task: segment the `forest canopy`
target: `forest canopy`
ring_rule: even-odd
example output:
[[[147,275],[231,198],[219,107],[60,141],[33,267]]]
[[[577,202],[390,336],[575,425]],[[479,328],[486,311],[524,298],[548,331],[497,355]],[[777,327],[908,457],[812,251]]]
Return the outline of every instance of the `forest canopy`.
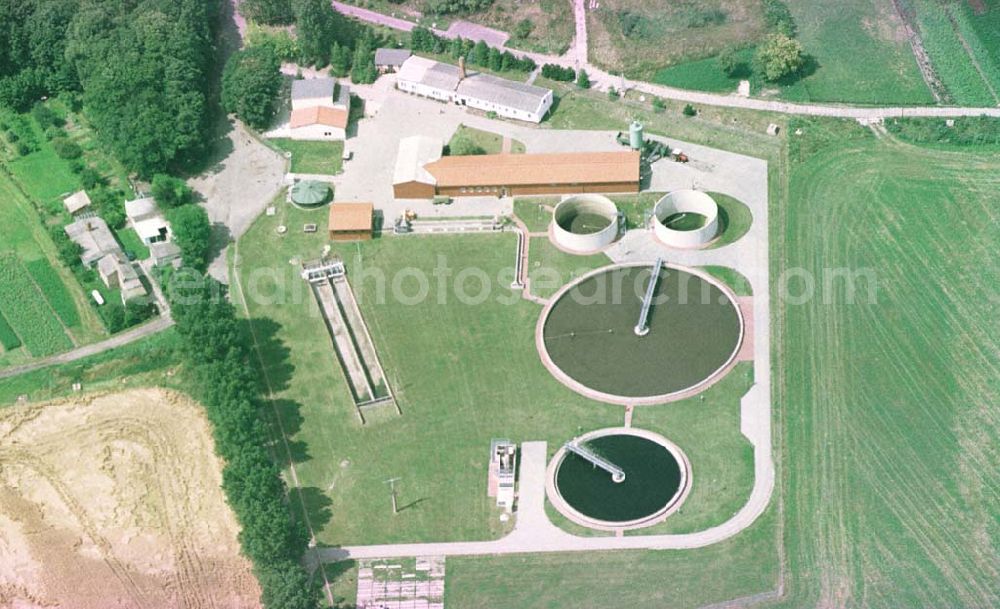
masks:
[[[92,120],[101,142],[130,169],[143,176],[183,167],[202,155],[207,128],[208,100],[214,56],[213,39],[221,0],[0,0],[0,105],[27,111],[41,96],[70,92],[81,92],[86,115]]]

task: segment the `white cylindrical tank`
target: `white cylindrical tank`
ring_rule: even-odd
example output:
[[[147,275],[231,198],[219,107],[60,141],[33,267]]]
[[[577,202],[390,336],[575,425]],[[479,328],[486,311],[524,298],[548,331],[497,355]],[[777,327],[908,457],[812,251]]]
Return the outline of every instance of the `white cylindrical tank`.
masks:
[[[653,217],[655,235],[660,241],[669,246],[681,248],[696,248],[706,245],[716,237],[718,232],[718,205],[710,196],[703,192],[694,190],[679,190],[667,194],[655,204]],[[684,219],[677,217],[683,214],[697,214],[704,217],[704,221],[698,228],[682,229],[674,228]],[[676,221],[668,226],[667,220],[672,218]]]
[[[556,206],[550,226],[550,235],[554,243],[563,249],[576,253],[588,253],[600,250],[614,242],[618,235],[619,230],[617,206],[611,200],[604,196],[596,194],[581,194],[566,198]]]

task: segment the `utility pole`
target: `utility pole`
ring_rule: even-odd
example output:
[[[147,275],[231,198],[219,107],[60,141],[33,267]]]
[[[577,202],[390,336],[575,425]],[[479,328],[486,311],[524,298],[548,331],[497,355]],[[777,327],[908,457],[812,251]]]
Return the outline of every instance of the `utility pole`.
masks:
[[[392,505],[393,513],[394,515],[398,514],[397,499],[395,488],[395,483],[402,479],[397,477],[387,480],[383,482],[390,485],[390,489]]]

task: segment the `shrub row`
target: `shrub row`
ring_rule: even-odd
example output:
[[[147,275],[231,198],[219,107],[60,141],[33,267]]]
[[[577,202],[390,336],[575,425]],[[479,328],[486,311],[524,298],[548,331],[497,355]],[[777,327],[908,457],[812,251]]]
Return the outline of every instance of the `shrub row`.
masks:
[[[569,67],[564,67],[554,64],[546,64],[542,66],[541,75],[552,80],[568,82],[573,81],[576,77],[576,73],[574,69]]]
[[[176,327],[182,338],[184,359],[195,375],[197,392],[213,428],[216,450],[224,461],[223,488],[241,526],[239,538],[243,553],[253,562],[255,573],[261,585],[263,604],[270,609],[316,609],[317,599],[300,564],[307,547],[308,534],[303,524],[292,519],[286,500],[287,491],[279,469],[268,452],[269,434],[259,414],[262,406],[257,374],[251,363],[252,346],[245,329],[225,295],[225,286],[186,267],[171,277],[169,293]]]

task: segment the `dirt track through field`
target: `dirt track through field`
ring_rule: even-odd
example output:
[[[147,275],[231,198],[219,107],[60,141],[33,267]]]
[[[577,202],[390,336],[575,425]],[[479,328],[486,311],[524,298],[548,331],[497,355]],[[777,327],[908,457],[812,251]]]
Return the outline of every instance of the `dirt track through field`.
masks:
[[[136,608],[235,609],[258,607],[259,589],[246,560],[239,555],[236,522],[221,493],[220,463],[213,453],[210,430],[199,407],[181,396],[161,390],[147,389],[35,405],[17,406],[0,412],[0,607]]]

